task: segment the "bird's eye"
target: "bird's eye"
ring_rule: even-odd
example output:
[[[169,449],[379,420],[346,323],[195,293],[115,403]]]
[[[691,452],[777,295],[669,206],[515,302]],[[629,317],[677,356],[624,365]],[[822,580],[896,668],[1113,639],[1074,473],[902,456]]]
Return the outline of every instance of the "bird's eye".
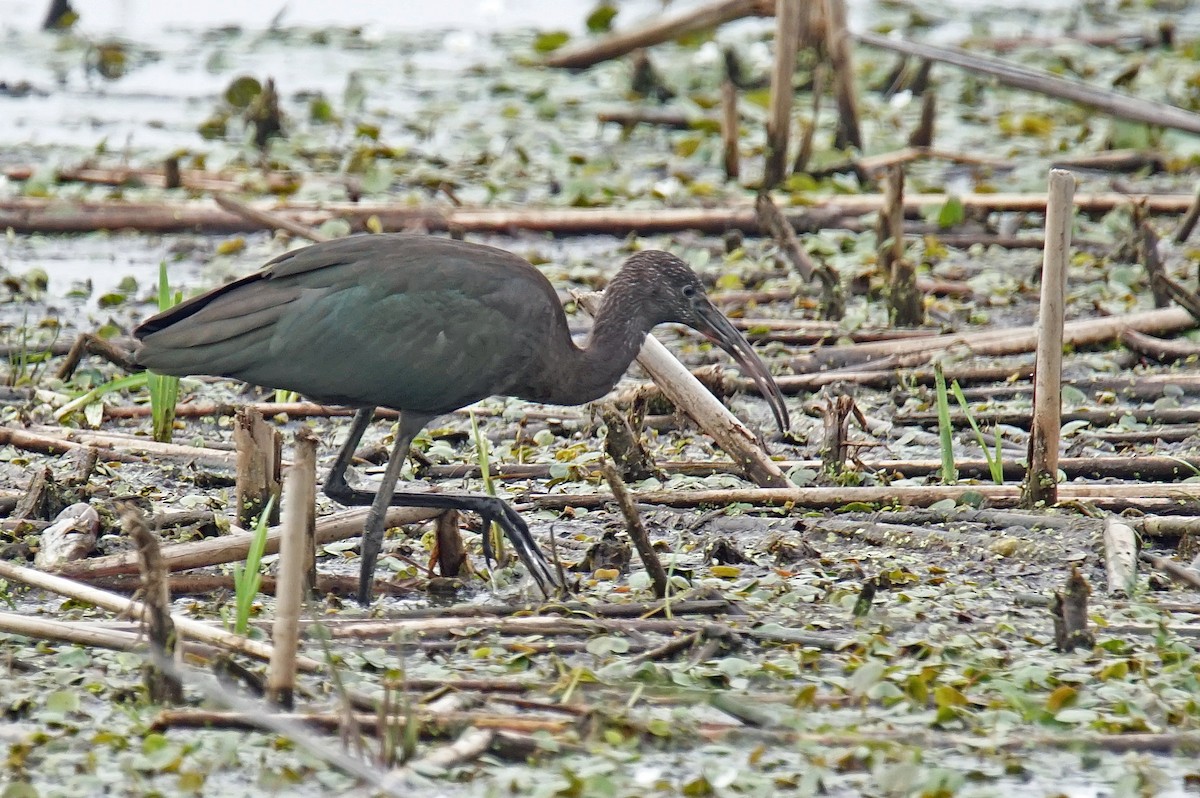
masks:
[[[684,297],[689,298],[693,298],[696,294],[696,288],[691,285],[685,285],[682,289],[682,293]]]

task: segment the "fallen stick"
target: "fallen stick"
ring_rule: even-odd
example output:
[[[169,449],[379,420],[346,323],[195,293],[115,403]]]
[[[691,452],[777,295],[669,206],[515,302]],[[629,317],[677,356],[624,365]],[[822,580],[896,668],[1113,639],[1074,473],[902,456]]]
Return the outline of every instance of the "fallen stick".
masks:
[[[72,623],[37,617],[31,617],[14,613],[0,612],[0,632],[19,635],[39,640],[47,640],[122,651],[134,651],[146,649],[146,642],[144,636],[134,632],[80,626]]]
[[[1069,479],[1101,479],[1112,478],[1149,481],[1179,481],[1195,475],[1200,469],[1200,458],[1142,455],[1131,456],[1083,457],[1060,458],[1059,467]],[[861,467],[857,471],[897,473],[910,478],[936,474],[943,467],[939,459],[879,460],[860,455]],[[737,472],[737,465],[728,461],[689,462],[683,461],[658,461],[654,466],[665,473],[698,476]],[[552,473],[550,464],[503,464],[492,466],[491,478],[502,480],[549,479]],[[478,479],[481,475],[478,465],[433,466],[422,474],[429,479]],[[987,460],[960,460],[955,463],[962,477],[975,479],[991,479]],[[776,461],[785,472],[794,468],[818,471],[823,463],[817,459]],[[1015,458],[1004,461],[1005,479],[1019,480],[1025,473],[1024,465]],[[584,479],[598,475],[599,469],[583,467],[578,475]]]
[[[466,232],[507,234],[516,229],[568,235],[607,233],[616,235],[665,233],[691,229],[717,234],[735,228],[752,234],[757,231],[754,209],[748,202],[721,208],[659,208],[655,210],[606,208],[533,208],[515,209],[455,208],[415,208],[395,203],[274,203],[253,205],[310,228],[334,219],[345,219],[354,230],[367,231],[367,221],[374,217],[383,231],[401,231],[418,225],[434,233],[454,229]],[[0,228],[12,228],[15,233],[78,233],[120,229],[162,233],[191,231],[218,234],[259,231],[263,226],[205,201],[165,202],[87,201],[23,197],[0,199]],[[861,224],[858,216],[879,211],[884,203],[881,194],[813,196],[806,206],[789,208],[784,213],[798,230]],[[1194,200],[1191,194],[1129,195],[1109,192],[1076,195],[1076,207],[1084,213],[1103,213],[1143,200],[1148,214],[1183,214]],[[965,210],[1044,212],[1046,199],[1043,193],[982,193],[957,196]],[[948,194],[909,194],[904,200],[905,216],[914,217],[924,209],[940,207],[948,200]]]
[[[718,120],[709,116],[690,115],[682,112],[667,109],[632,107],[631,108],[613,109],[597,112],[597,121],[601,123],[618,124],[629,127],[639,124],[644,124],[684,130],[688,129],[715,126],[719,124]]]
[[[249,548],[253,534],[235,527],[232,535],[163,547],[161,554],[168,571],[177,571],[243,560]],[[137,573],[136,552],[126,552],[68,564],[59,570],[61,574],[72,577],[98,578]],[[367,508],[356,508],[321,519],[317,522],[315,535],[317,546],[361,535]],[[389,526],[412,524],[431,519],[441,511],[427,508],[393,507],[388,509],[387,522]],[[265,554],[278,553],[281,532],[277,527],[268,532]]]
[[[574,724],[574,720],[560,718],[541,718],[518,715],[502,715],[460,711],[437,713],[418,713],[419,724],[432,732],[442,733],[467,723],[478,728],[501,729],[526,732],[567,732]],[[254,712],[186,709],[162,710],[150,724],[149,730],[162,731],[171,728],[207,728],[256,729],[262,727]],[[332,732],[341,728],[347,719],[344,713],[280,713],[267,715],[272,719],[313,726]],[[379,728],[388,724],[389,719],[381,719],[378,714],[356,713],[353,717],[355,724],[364,730],[377,734],[386,733],[386,729]]]
[[[870,32],[852,33],[858,43],[928,60],[949,64],[975,73],[987,75],[1006,85],[1086,105],[1108,115],[1161,127],[1172,128],[1192,133],[1200,133],[1200,116],[1172,105],[1122,94],[1085,83],[1056,76],[1047,72],[1011,63],[1002,59],[970,52],[957,48],[917,43]]]
[[[232,451],[170,443],[161,443],[145,437],[67,428],[34,426],[28,432],[45,440],[57,439],[67,444],[74,443],[97,449],[101,459],[108,459],[111,453],[116,460],[128,460],[149,457],[160,460],[179,460],[209,466],[232,468],[236,465],[236,453]]]
[[[217,591],[236,592],[236,583],[231,575],[177,572],[169,577],[169,586],[173,596],[194,595],[210,595]],[[329,594],[346,598],[355,597],[358,587],[358,576],[346,574],[318,574],[315,591],[320,597]],[[140,579],[130,574],[111,576],[94,577],[86,573],[77,573],[73,578],[107,590],[124,593],[132,593],[140,588]],[[397,582],[380,580],[378,592],[386,596],[410,597],[423,592],[423,582],[419,579],[410,579]],[[259,589],[259,594],[272,595],[276,594],[277,583],[275,577],[264,574]]]
[[[598,63],[625,55],[635,50],[678,38],[686,34],[715,28],[725,23],[748,16],[768,16],[774,14],[775,0],[719,0],[678,14],[656,17],[634,29],[615,32],[601,39],[559,49],[544,59],[546,66],[573,69],[583,69]]]
[[[812,354],[793,359],[793,369],[801,373],[814,372],[823,368],[855,365],[890,356],[940,353],[960,346],[974,354],[995,356],[1027,353],[1037,350],[1037,328],[1025,327],[989,329],[970,333],[955,333],[924,338],[898,339],[874,343],[824,347]],[[1077,319],[1064,323],[1064,344],[1077,347],[1107,342],[1118,338],[1127,329],[1143,332],[1175,332],[1196,327],[1197,321],[1183,308],[1166,308],[1101,318]]]
[[[299,224],[286,217],[263,210],[254,208],[227,195],[219,192],[213,194],[213,199],[220,207],[268,230],[280,229],[307,240],[318,243],[330,240],[330,238],[305,225]]]
[[[230,176],[199,170],[184,169],[179,172],[181,187],[197,191],[239,191],[262,184],[269,192],[290,191],[298,187],[301,181],[299,175],[283,174],[264,175],[259,172],[246,172],[240,175]],[[162,171],[144,168],[120,167],[61,167],[55,170],[54,179],[58,182],[78,182],[91,184],[116,186],[139,185],[151,188],[169,188],[167,175]],[[32,179],[38,170],[35,166],[21,165],[4,168],[3,173],[8,180],[23,181]]]
[[[48,574],[0,560],[0,577],[35,588],[45,590],[96,606],[117,614],[139,618],[144,618],[148,610],[143,603],[132,601],[125,597],[95,588],[58,575]],[[270,645],[239,636],[201,622],[173,614],[171,619],[180,636],[202,641],[224,649],[238,652],[263,660],[270,660],[273,650]],[[322,663],[307,657],[297,657],[296,665],[306,671],[315,672],[324,669]]]
[[[725,506],[742,503],[758,506],[792,506],[812,508],[834,508],[853,503],[914,506],[928,506],[944,500],[957,501],[970,496],[980,496],[994,507],[1015,507],[1021,495],[1018,486],[972,485],[968,486],[921,486],[774,488],[644,492],[631,494],[635,502],[672,507]],[[1068,483],[1059,485],[1059,501],[1086,501],[1104,508],[1115,503],[1131,506],[1139,500],[1163,499],[1178,502],[1200,502],[1200,486],[1190,483],[1154,484],[1108,484],[1092,485]],[[606,494],[554,494],[530,497],[530,504],[541,509],[600,508],[611,499]]]
[[[1174,579],[1195,589],[1200,589],[1200,573],[1182,565],[1169,558],[1156,556],[1142,551],[1140,558],[1154,567],[1166,573]]]
[[[1060,420],[1064,422],[1083,421],[1095,426],[1105,426],[1117,424],[1126,416],[1140,423],[1152,423],[1168,425],[1185,424],[1200,422],[1200,408],[1193,406],[1157,409],[1153,408],[1115,408],[1107,410],[1076,410],[1063,413]],[[1026,428],[1030,425],[1031,416],[1029,410],[1009,411],[984,411],[972,414],[977,424],[1001,424]],[[937,423],[937,413],[930,411],[898,414],[893,420],[898,424],[910,424],[931,425]],[[950,413],[951,424],[956,427],[970,426],[966,415],[958,410]]]
[[[647,532],[629,495],[628,489],[617,470],[608,462],[604,462],[603,472],[619,508],[626,521],[626,532],[636,547],[645,568],[652,582],[656,597],[663,599],[668,595],[669,585],[668,576],[659,559]]]

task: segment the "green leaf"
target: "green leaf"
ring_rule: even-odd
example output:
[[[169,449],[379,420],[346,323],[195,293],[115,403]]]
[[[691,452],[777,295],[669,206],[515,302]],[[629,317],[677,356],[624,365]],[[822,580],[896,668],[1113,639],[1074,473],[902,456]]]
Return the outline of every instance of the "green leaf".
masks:
[[[949,196],[940,209],[936,221],[939,228],[946,229],[954,226],[962,222],[965,217],[965,208],[960,198],[955,196]]]
[[[262,85],[258,80],[250,76],[240,76],[232,81],[227,88],[224,95],[225,100],[232,106],[236,108],[246,108],[262,91]]]
[[[68,713],[76,711],[80,708],[80,703],[78,694],[74,691],[70,690],[61,690],[52,692],[46,697],[45,708],[51,711],[59,713]]]
[[[537,34],[533,46],[535,51],[544,54],[552,52],[558,49],[567,43],[570,39],[570,34],[565,31],[548,31]]]
[[[586,26],[589,32],[595,34],[604,33],[611,30],[613,21],[619,11],[616,7],[604,1],[594,9],[588,16],[586,20]]]

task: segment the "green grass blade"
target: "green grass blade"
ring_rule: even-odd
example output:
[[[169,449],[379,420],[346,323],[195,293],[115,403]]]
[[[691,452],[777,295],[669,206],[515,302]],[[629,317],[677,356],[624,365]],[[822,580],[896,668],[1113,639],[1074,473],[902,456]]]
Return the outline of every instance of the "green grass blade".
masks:
[[[269,519],[276,499],[273,495],[268,501],[253,530],[253,535],[244,564],[234,564],[234,578],[236,594],[235,633],[245,635],[248,628],[248,622],[253,602],[259,591],[262,579],[260,569],[268,535]]]
[[[95,401],[109,393],[145,386],[148,382],[148,375],[144,373],[138,373],[111,380],[93,388],[59,408],[54,415],[56,421],[61,421]]]
[[[173,435],[176,408],[179,391],[179,377],[150,373],[147,380],[151,401],[152,433],[154,440],[161,442],[170,442]],[[182,301],[182,293],[171,294],[165,260],[160,265],[158,287],[158,307],[160,312],[168,309]]]
[[[969,405],[958,383],[954,381],[951,386],[951,390],[957,402],[963,411],[971,427],[980,446],[989,469],[989,473],[996,484],[1003,484],[1003,464],[1000,454],[1000,445],[999,428],[995,429],[996,443],[996,449],[994,457],[987,444],[987,441],[970,410]]]
[[[488,496],[496,497],[495,486],[490,473],[490,451],[486,440],[482,435],[474,413],[469,412],[473,436],[485,491]],[[487,532],[491,537],[492,546],[497,563],[505,563],[504,536],[497,522],[493,522]]]
[[[958,476],[952,447],[953,441],[946,384],[940,363],[935,363],[934,367],[935,383],[941,457],[942,466],[941,470],[943,483],[948,485],[956,482]]]

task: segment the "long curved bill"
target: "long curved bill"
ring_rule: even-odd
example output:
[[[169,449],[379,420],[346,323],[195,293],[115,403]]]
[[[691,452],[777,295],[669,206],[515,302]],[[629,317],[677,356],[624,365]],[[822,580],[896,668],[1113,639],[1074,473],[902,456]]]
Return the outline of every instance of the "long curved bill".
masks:
[[[790,427],[790,421],[781,391],[763,362],[746,339],[733,325],[726,316],[708,301],[697,303],[697,330],[714,342],[733,358],[741,370],[755,382],[771,409],[780,431],[786,433]]]

